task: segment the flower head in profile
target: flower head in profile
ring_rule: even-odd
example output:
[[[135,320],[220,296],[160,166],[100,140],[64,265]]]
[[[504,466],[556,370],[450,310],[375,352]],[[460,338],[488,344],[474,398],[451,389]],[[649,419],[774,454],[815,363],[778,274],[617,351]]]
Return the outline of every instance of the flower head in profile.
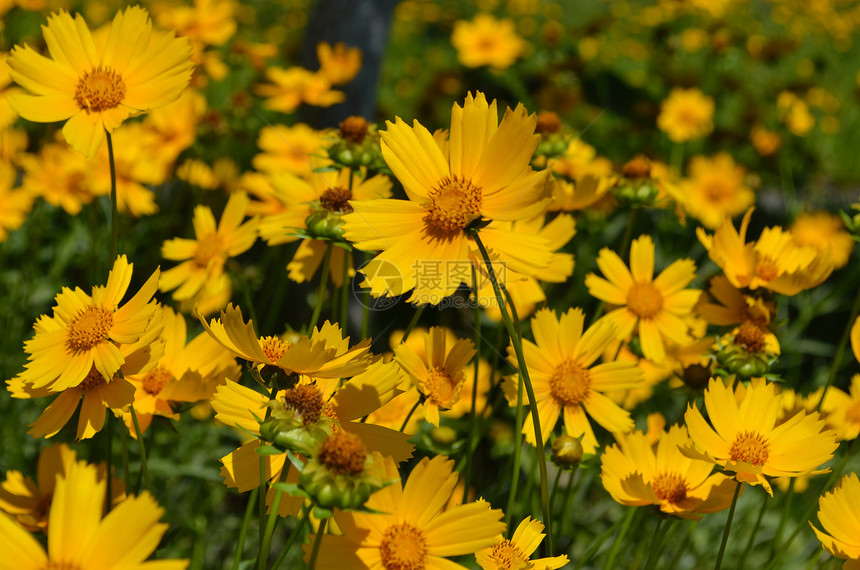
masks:
[[[736,391],[722,380],[712,378],[704,396],[704,402],[711,424],[706,421],[697,407],[688,406],[685,417],[691,439],[696,449],[686,448],[687,455],[706,459],[734,473],[737,481],[763,486],[768,493],[773,494],[767,477],[792,477],[820,473],[819,467],[833,457],[833,453],[838,446],[835,433],[825,429],[825,423],[818,414],[800,411],[784,421],[779,421],[782,403],[774,384],[759,378],[753,379],[745,389]]]
[[[429,569],[433,568],[464,569],[461,565],[447,559],[454,556],[472,554],[493,545],[504,528],[501,511],[491,509],[488,503],[481,501],[445,508],[459,477],[453,470],[453,462],[441,456],[432,459],[424,458],[411,472],[405,484],[401,484],[396,463],[390,459],[385,460],[383,479],[396,481],[372,495],[365,505],[374,513],[335,511],[334,518],[344,535],[323,535],[316,567],[321,570],[335,570],[345,568]],[[306,556],[311,551],[309,543],[306,547]]]
[[[159,543],[168,526],[159,522],[164,512],[147,491],[136,497],[128,497],[114,507],[109,514],[103,517],[103,509],[106,496],[106,481],[99,477],[96,466],[77,461],[69,469],[65,477],[58,477],[51,506],[47,532],[47,551],[33,536],[7,516],[0,514],[0,548],[4,553],[0,566],[1,570],[38,570],[66,568],[85,568],[89,570],[113,570],[119,568],[130,570],[144,570],[157,566],[161,570],[183,570],[189,565],[187,560],[164,559],[154,563],[145,561]]]
[[[687,89],[675,88],[670,93],[668,98],[661,104],[661,111],[657,119],[657,125],[661,131],[665,132],[673,142],[680,143],[701,138],[707,135],[713,130],[714,100],[695,88]]]
[[[685,518],[701,519],[701,514],[717,512],[729,507],[736,485],[729,476],[721,474],[712,474],[713,466],[712,462],[686,457],[679,448],[691,444],[686,428],[675,425],[666,432],[661,430],[657,444],[653,445],[645,433],[636,431],[619,438],[618,444],[608,447],[601,457],[601,475],[604,486],[616,501],[629,506],[656,505],[665,513]]]
[[[453,105],[449,140],[445,144],[416,121],[411,128],[399,118],[382,133],[382,154],[394,174],[403,185],[409,200],[386,200],[352,201],[354,212],[344,216],[344,237],[361,250],[382,250],[362,271],[373,296],[395,296],[414,290],[408,301],[435,303],[452,294],[463,283],[470,284],[472,260],[481,257],[470,231],[471,224],[477,220],[507,222],[530,218],[545,210],[551,190],[549,173],[532,171],[529,164],[540,138],[535,132],[536,118],[519,105],[514,111],[509,109],[499,123],[496,102],[488,103],[483,93],[467,96],[464,106]],[[480,237],[494,262],[523,275],[532,275],[549,264],[552,254],[545,239],[537,235],[514,233],[508,226],[491,224],[480,227]]]
[[[13,79],[31,93],[17,93],[10,97],[9,103],[23,118],[37,122],[54,122],[67,120],[63,130],[66,139],[76,150],[89,157],[93,157],[105,139],[105,132],[112,132],[127,118],[166,104],[177,99],[190,80],[192,67],[190,42],[185,38],[176,38],[173,33],[154,32],[147,12],[138,6],[132,6],[117,14],[110,27],[105,44],[97,44],[83,18],[77,13],[74,18],[66,11],[52,14],[42,28],[51,58],[40,55],[30,47],[15,46],[7,61]]]
[[[836,557],[847,561],[842,565],[843,570],[854,569],[860,567],[860,481],[856,473],[850,473],[841,478],[834,488],[819,498],[818,518],[824,530],[819,530],[810,520],[809,523],[825,550]]]
[[[685,288],[695,277],[696,266],[691,259],[677,260],[654,278],[654,260],[655,246],[650,236],[644,234],[632,242],[629,270],[615,252],[607,248],[600,250],[597,263],[605,278],[592,274],[586,276],[585,283],[591,295],[615,307],[605,317],[616,326],[616,335],[619,340],[626,340],[634,331],[638,332],[644,356],[657,363],[663,362],[666,353],[664,339],[668,339],[679,345],[689,344],[692,340],[686,318],[690,317],[701,291]]]
[[[548,440],[560,416],[563,416],[566,434],[581,438],[585,453],[594,453],[598,443],[589,419],[591,418],[612,433],[624,433],[632,430],[634,425],[629,413],[610,400],[604,392],[636,387],[643,379],[642,371],[631,361],[594,364],[606,348],[615,338],[615,328],[607,319],[601,319],[584,331],[584,314],[580,308],[567,310],[559,319],[550,309],[541,309],[531,320],[535,343],[523,340],[524,355],[535,393],[537,409],[529,412],[538,414],[544,443]],[[504,385],[509,404],[517,401],[517,383],[515,377]],[[522,428],[528,442],[534,445],[536,441],[532,419],[527,418]],[[509,357],[516,366],[514,352],[509,348]]]
[[[451,41],[456,50],[459,61],[466,67],[479,67],[487,65],[497,69],[505,69],[511,66],[524,50],[527,44],[517,35],[513,20],[498,20],[489,14],[482,13],[477,15],[471,22],[461,20],[454,23]]]
[[[501,535],[497,536],[497,543],[476,553],[476,561],[483,570],[507,570],[531,568],[538,570],[555,570],[563,567],[569,562],[568,557],[564,555],[548,558],[530,559],[530,557],[539,546],[545,536],[543,532],[545,526],[539,521],[527,517],[520,522],[511,539],[506,539]]]

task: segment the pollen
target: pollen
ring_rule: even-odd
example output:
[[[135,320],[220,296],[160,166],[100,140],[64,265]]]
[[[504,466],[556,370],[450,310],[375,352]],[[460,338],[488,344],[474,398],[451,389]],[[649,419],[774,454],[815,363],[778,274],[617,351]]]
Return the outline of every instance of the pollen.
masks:
[[[768,460],[769,454],[769,443],[767,439],[757,432],[743,431],[738,434],[732,444],[730,451],[730,457],[733,462],[743,462],[755,466],[761,466]]]
[[[74,98],[80,107],[89,113],[96,112],[102,112],[119,106],[126,94],[126,87],[121,76],[112,69],[99,66],[84,74],[80,79],[77,85]]]
[[[326,438],[321,446],[319,454],[319,461],[335,474],[357,475],[362,472],[367,455],[364,445],[358,437],[343,430],[339,430]]]
[[[150,395],[158,395],[168,382],[173,379],[172,373],[160,366],[159,366],[147,373],[142,382],[143,389]]]
[[[103,376],[93,365],[90,371],[77,387],[81,390],[85,392],[89,390],[100,386],[106,384]]]
[[[201,268],[207,268],[211,260],[222,256],[222,246],[220,237],[217,234],[213,233],[199,239],[194,253],[193,260],[194,264]]]
[[[289,343],[284,342],[279,338],[275,336],[260,337],[260,343],[262,350],[271,363],[275,363],[282,357],[289,347]]]
[[[755,270],[758,277],[766,281],[770,281],[776,278],[779,274],[779,268],[774,260],[767,256],[764,256],[759,262]]]
[[[764,352],[766,344],[764,331],[757,325],[749,321],[745,321],[739,326],[734,339],[735,344],[742,346],[749,354],[756,354]]]
[[[549,381],[551,394],[565,405],[578,405],[583,403],[587,398],[590,392],[591,383],[590,374],[587,368],[570,359],[565,359],[553,372]]]
[[[381,561],[385,570],[425,570],[428,550],[424,533],[408,523],[400,523],[389,526],[384,533],[379,549]]]
[[[465,374],[461,371],[453,377],[442,368],[434,367],[429,370],[429,375],[422,383],[423,390],[425,394],[431,402],[444,409],[450,408],[459,398],[460,392],[465,379]]]
[[[301,416],[302,421],[304,425],[309,425],[318,421],[322,413],[324,404],[322,394],[318,388],[314,385],[304,384],[284,391],[283,396],[283,401],[285,408],[291,409]]]
[[[357,116],[350,116],[339,123],[339,128],[340,136],[347,141],[356,144],[361,144],[368,132],[368,123],[363,117]]]
[[[73,352],[85,351],[91,349],[107,338],[112,325],[113,313],[104,307],[92,304],[79,311],[70,321],[68,327],[66,345]]]
[[[514,545],[508,540],[502,540],[492,547],[489,556],[499,570],[518,570],[529,567],[528,562],[528,558],[518,547]]]
[[[340,187],[334,187],[326,190],[320,198],[320,202],[323,208],[333,213],[344,214],[353,212],[353,207],[348,203],[353,198],[351,190]]]
[[[673,472],[659,473],[652,481],[651,485],[655,494],[661,501],[665,501],[672,504],[677,504],[686,499],[687,493],[687,486],[685,480],[677,473]]]
[[[645,319],[650,319],[658,315],[663,308],[664,300],[663,295],[655,285],[651,282],[638,282],[633,284],[627,296],[627,307],[640,318]]]
[[[482,196],[481,189],[470,181],[457,175],[443,178],[436,187],[429,194],[429,202],[425,207],[427,211],[426,220],[432,228],[443,234],[449,234],[461,231],[470,223],[480,215]]]

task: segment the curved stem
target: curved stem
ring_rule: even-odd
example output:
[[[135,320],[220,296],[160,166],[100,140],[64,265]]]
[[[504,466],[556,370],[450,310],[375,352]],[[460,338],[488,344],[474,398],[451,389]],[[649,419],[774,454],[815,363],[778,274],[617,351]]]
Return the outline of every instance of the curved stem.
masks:
[[[297,539],[304,536],[304,527],[308,525],[309,519],[310,506],[306,505],[302,507],[301,518],[298,519],[295,527],[283,547],[271,570],[277,570],[283,562],[292,546]]]
[[[327,242],[321,269],[322,270],[319,289],[315,303],[313,314],[311,320],[307,329],[307,333],[310,334],[316,325],[320,315],[325,297],[325,294],[327,286],[333,247],[332,242]]]
[[[242,557],[244,549],[244,546],[250,522],[254,509],[255,501],[260,488],[254,488],[250,494],[247,506],[244,514],[234,555],[231,570],[238,570]]]
[[[110,196],[111,206],[110,237],[110,250],[109,267],[112,266],[117,256],[118,246],[118,234],[119,230],[116,179],[116,172],[113,145],[112,144],[112,137],[110,132],[106,131],[106,136],[108,152],[110,172],[111,190]]]
[[[652,569],[659,558],[659,553],[661,550],[661,545],[665,528],[662,527],[665,520],[664,516],[659,516],[657,522],[654,532],[645,566],[645,570],[648,570]],[[662,529],[664,532],[660,533]]]
[[[816,410],[820,411],[822,405],[826,394],[835,379],[842,361],[850,336],[850,332],[856,318],[860,309],[860,288],[858,288],[849,318],[836,352],[832,361],[826,384],[817,405]]]
[[[723,534],[720,547],[715,565],[715,570],[719,570],[721,566],[727,543],[738,497],[743,483],[737,481],[737,485],[733,497]]]
[[[403,335],[401,339],[400,344],[405,343],[414,328],[417,324],[424,310],[426,305],[423,304],[418,306]]]
[[[278,514],[283,494],[282,489],[276,488],[271,510],[268,516],[258,559],[258,570],[265,570],[271,546],[271,540],[275,525],[279,515]],[[281,476],[278,481],[285,479],[291,467],[291,463],[287,462],[281,472]]]
[[[409,421],[414,413],[421,402],[420,396],[419,398],[410,410],[403,422],[399,430],[399,432],[403,433]]]
[[[148,470],[146,449],[143,440],[136,413],[133,405],[130,405],[130,411],[136,436],[140,456],[141,468],[141,472],[144,484],[144,488],[151,493],[152,491],[150,476]]]
[[[765,512],[769,502],[769,495],[763,492],[764,500],[760,510],[752,531],[750,534],[747,544],[742,554],[737,566],[740,570],[744,568],[746,560],[754,545],[756,536],[761,524]],[[777,544],[775,540],[773,544]]]
[[[600,536],[594,540],[590,548],[585,554],[577,563],[573,570],[580,570],[585,564],[589,562],[600,549],[607,539],[622,525],[629,526],[629,522],[636,510],[632,508],[629,508],[626,515],[620,518],[608,529]]]
[[[476,417],[476,406],[481,348],[481,312],[477,284],[477,277],[474,265],[471,268],[474,299],[474,312],[473,317],[474,327],[473,342],[475,347],[476,353],[474,357],[474,368],[471,405],[470,408],[469,425],[466,446],[466,456],[465,475],[463,497],[463,504],[467,503],[469,489],[471,485],[472,469],[473,442],[475,437],[475,431],[477,422]]]
[[[475,243],[480,251],[496,295],[500,311],[517,358],[518,366],[528,397],[533,422],[540,475],[541,497],[543,521],[547,538],[547,555],[552,557],[553,547],[553,538],[551,526],[551,514],[549,506],[548,489],[547,462],[545,450],[545,441],[542,434],[538,415],[535,395],[524,356],[521,339],[515,330],[514,325],[508,312],[505,300],[487,251],[475,229],[471,233]]]
[[[314,570],[321,544],[322,538],[329,518],[325,518],[320,521],[319,528],[316,535],[308,565],[308,570]]]

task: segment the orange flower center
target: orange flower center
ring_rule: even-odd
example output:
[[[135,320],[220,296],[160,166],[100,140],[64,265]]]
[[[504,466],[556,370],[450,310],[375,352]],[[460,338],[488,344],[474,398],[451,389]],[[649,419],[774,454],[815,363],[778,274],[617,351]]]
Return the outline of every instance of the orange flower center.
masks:
[[[730,457],[733,462],[743,462],[755,466],[761,466],[767,461],[769,454],[769,444],[766,438],[756,432],[744,431],[739,433],[732,444],[730,451]]]
[[[350,142],[356,144],[361,144],[368,132],[369,124],[363,117],[357,116],[350,116],[339,123],[340,136]]]
[[[79,311],[71,320],[68,326],[66,344],[67,348],[74,352],[89,350],[107,338],[109,332],[113,323],[113,313],[104,307],[92,304]]]
[[[589,370],[578,363],[566,358],[553,372],[549,380],[551,394],[565,405],[579,405],[586,400],[590,392],[591,381]]]
[[[426,561],[428,554],[428,550],[424,533],[408,523],[400,523],[389,526],[384,533],[379,549],[382,565],[387,570],[423,570],[426,566]]]
[[[640,318],[645,319],[650,319],[658,315],[663,308],[664,300],[663,295],[652,282],[637,283],[630,288],[627,297],[627,307]]]
[[[661,501],[665,501],[673,504],[677,504],[686,498],[687,487],[685,481],[678,473],[673,472],[659,473],[650,483],[655,494]]]
[[[766,345],[764,331],[757,325],[749,321],[745,321],[739,326],[734,340],[735,344],[742,346],[748,353],[755,354],[763,352]]]
[[[723,202],[734,196],[734,188],[724,180],[721,177],[703,182],[703,192],[707,200],[713,203],[718,203]]]
[[[426,220],[433,228],[443,233],[450,233],[462,231],[465,227],[480,215],[482,196],[481,189],[468,180],[455,175],[442,179],[437,187],[429,192],[429,202],[425,207],[427,211]]]
[[[423,391],[430,401],[441,408],[450,408],[459,398],[461,388],[466,376],[461,370],[454,378],[442,368],[434,367],[429,370],[429,375],[422,383]]]
[[[318,388],[314,385],[304,384],[284,391],[283,396],[284,407],[293,410],[301,416],[304,425],[309,425],[318,421],[323,411],[324,404],[322,394]]]
[[[860,401],[855,401],[847,407],[845,416],[848,423],[855,424],[860,423]]]
[[[93,365],[88,374],[77,387],[81,390],[85,392],[89,390],[100,386],[106,384],[103,376]]]
[[[360,439],[355,435],[339,430],[326,438],[320,447],[319,461],[335,474],[357,475],[362,472],[367,455],[365,448]]]
[[[326,190],[320,198],[321,205],[327,210],[334,213],[343,214],[353,212],[353,208],[348,202],[353,198],[352,193],[349,189],[338,187],[334,187]]]
[[[222,252],[222,246],[220,237],[214,233],[203,237],[198,240],[193,259],[194,264],[201,268],[207,268],[210,260],[221,256]]]
[[[490,558],[499,570],[519,570],[528,567],[528,558],[518,547],[514,545],[508,540],[503,540],[492,547],[490,554]]]
[[[120,75],[110,68],[105,69],[99,66],[84,74],[80,79],[77,85],[74,98],[80,107],[88,112],[100,112],[117,107],[122,101],[126,93],[126,87]]]
[[[279,338],[275,336],[260,337],[260,344],[264,353],[271,363],[277,362],[284,354],[289,347],[289,343],[285,343]]]
[[[152,395],[158,395],[164,387],[173,377],[172,373],[160,366],[159,366],[147,373],[142,382],[143,389],[148,393]]]
[[[764,256],[759,262],[756,268],[756,275],[766,281],[770,281],[776,278],[779,274],[779,269],[774,260],[767,256]]]

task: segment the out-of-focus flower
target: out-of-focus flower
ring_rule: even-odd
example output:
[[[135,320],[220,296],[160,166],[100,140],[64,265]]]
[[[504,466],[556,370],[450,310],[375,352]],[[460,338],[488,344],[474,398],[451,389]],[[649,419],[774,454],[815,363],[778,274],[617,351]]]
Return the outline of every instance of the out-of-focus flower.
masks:
[[[467,67],[478,67],[487,65],[497,69],[505,69],[511,66],[524,50],[527,44],[516,34],[514,22],[510,20],[498,20],[491,15],[482,13],[477,15],[471,22],[463,21],[455,21],[451,40],[453,45],[456,49],[459,61]]]
[[[855,244],[854,240],[847,231],[841,217],[824,211],[800,214],[791,225],[789,229],[795,243],[801,246],[812,246],[821,254],[830,257],[833,261],[835,270],[847,265]]]
[[[657,119],[657,125],[674,143],[680,143],[701,138],[709,134],[713,130],[714,100],[695,88],[687,89],[676,88],[671,91],[669,97],[662,102],[660,114]]]
[[[860,499],[860,481],[856,473],[850,473],[841,478],[833,489],[819,498],[819,506],[818,517],[824,531],[819,530],[811,521],[809,523],[825,550],[836,557],[847,561],[842,565],[843,570],[849,570],[860,566]]]
[[[298,175],[310,174],[312,169],[310,156],[325,156],[324,146],[326,141],[324,132],[315,130],[304,124],[300,123],[288,128],[282,125],[268,126],[261,129],[257,143],[262,152],[252,159],[252,164],[257,170],[270,174],[286,171]]]
[[[763,156],[769,156],[776,152],[781,146],[782,140],[779,134],[760,125],[756,125],[751,130],[750,135],[752,143],[758,153]]]
[[[9,105],[7,100],[9,96],[20,91],[20,89],[12,83],[12,79],[10,75],[10,70],[6,62],[8,54],[4,53],[0,53],[0,132],[12,125],[17,118],[18,114]]]
[[[312,106],[327,107],[344,101],[346,96],[343,92],[330,89],[332,85],[326,76],[319,72],[315,73],[300,67],[292,67],[288,69],[277,67],[269,67],[266,71],[266,76],[270,83],[261,84],[256,87],[255,92],[265,98],[263,106],[268,109],[285,113],[291,113],[297,109],[300,104],[305,103]]]
[[[795,94],[788,91],[784,91],[777,97],[777,108],[780,118],[790,131],[797,136],[805,136],[812,129],[815,124],[815,119],[805,101]]]
[[[320,71],[332,85],[339,85],[347,83],[356,76],[361,68],[362,60],[362,54],[360,49],[355,47],[347,47],[345,43],[339,42],[333,46],[325,42],[319,42],[316,49],[320,67]]]
[[[697,156],[692,158],[688,166],[688,178],[682,179],[679,183],[680,192],[675,197],[687,213],[698,220],[708,229],[715,229],[723,220],[741,213],[754,204],[755,194],[745,183],[746,171],[736,163],[729,154],[722,152],[711,157]]]
[[[22,225],[33,204],[34,196],[31,192],[15,186],[17,175],[16,169],[10,164],[6,162],[0,162],[0,242],[5,241],[9,232],[18,228]]]
[[[42,198],[52,205],[61,207],[68,215],[77,215],[85,204],[91,203],[96,195],[87,180],[91,169],[87,160],[65,143],[50,143],[43,146],[37,155],[25,154],[18,159],[24,171],[22,188],[31,194]]]

